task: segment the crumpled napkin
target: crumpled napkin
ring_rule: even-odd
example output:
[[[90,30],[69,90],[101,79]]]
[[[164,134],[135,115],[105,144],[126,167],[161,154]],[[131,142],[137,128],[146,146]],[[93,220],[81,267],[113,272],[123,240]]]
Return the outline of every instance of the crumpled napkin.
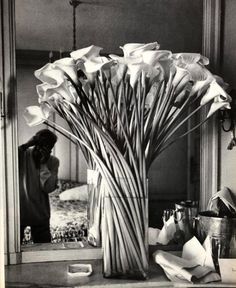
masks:
[[[202,246],[200,242],[199,242],[197,238],[194,235],[188,242],[187,241],[183,247],[182,254],[182,258],[189,260],[193,263],[210,268],[212,272],[216,270],[215,269],[214,263],[212,257],[212,248],[210,238],[211,237],[207,236]]]
[[[208,203],[208,210],[214,211],[217,215],[227,216],[232,216],[236,215],[236,194],[232,192],[229,188],[225,187],[223,187],[223,189],[214,194],[210,199]]]
[[[187,242],[186,242],[183,248],[182,258],[174,255],[168,252],[157,250],[153,255],[155,262],[160,265],[163,269],[167,277],[172,281],[176,282],[207,283],[211,282],[220,281],[220,275],[216,273],[213,262],[209,261],[209,255],[208,251],[204,249],[195,237],[194,237]],[[207,242],[205,247],[209,246]]]

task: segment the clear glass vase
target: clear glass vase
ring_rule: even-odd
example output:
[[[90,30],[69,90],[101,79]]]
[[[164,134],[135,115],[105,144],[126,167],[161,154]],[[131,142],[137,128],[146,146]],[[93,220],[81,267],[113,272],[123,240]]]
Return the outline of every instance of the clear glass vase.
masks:
[[[97,247],[101,247],[101,225],[102,209],[101,211],[102,196],[100,192],[101,182],[101,177],[98,171],[90,169],[88,169],[87,172],[88,195],[88,243],[92,246]]]
[[[147,194],[139,195],[130,194],[126,193],[122,193],[121,189],[127,190],[126,181],[121,180],[122,184],[119,186],[120,196],[107,192],[108,186],[105,190],[103,202],[102,231],[103,265],[103,274],[105,278],[141,279],[144,280],[148,278],[148,201]],[[147,185],[146,181],[143,185]],[[145,192],[147,189],[145,186]]]

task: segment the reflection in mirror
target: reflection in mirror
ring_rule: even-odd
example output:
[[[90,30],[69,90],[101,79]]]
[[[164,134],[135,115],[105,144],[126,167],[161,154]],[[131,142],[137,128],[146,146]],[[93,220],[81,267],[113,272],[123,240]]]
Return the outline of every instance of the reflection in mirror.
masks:
[[[178,16],[179,25],[167,21],[159,6],[161,1],[147,1],[146,11],[142,11],[143,5],[137,6],[132,12],[143,15],[143,21],[139,23],[129,15],[133,5],[123,0],[117,0],[111,5],[110,1],[98,1],[92,5],[86,6],[86,3],[79,8],[80,21],[78,25],[78,35],[83,35],[79,40],[79,48],[95,44],[105,48],[104,53],[121,53],[117,48],[127,42],[138,41],[143,43],[157,40],[161,45],[163,49],[169,49],[175,52],[187,51],[192,52],[201,51],[202,11],[202,1],[194,1],[194,4],[186,0],[183,5],[182,14]],[[25,107],[38,104],[38,97],[36,91],[36,87],[39,83],[35,77],[33,72],[50,61],[56,60],[67,55],[67,51],[71,51],[72,43],[72,10],[68,1],[53,0],[49,1],[17,0],[16,5],[16,34],[18,125],[19,145],[25,144],[38,130],[48,128],[43,125],[35,127],[28,127],[23,118]],[[50,221],[51,237],[51,242],[79,241],[85,236],[88,223],[87,216],[87,200],[86,196],[87,166],[81,150],[67,139],[54,131],[58,138],[57,142],[52,151],[51,155],[58,158],[60,162],[58,173],[58,188],[49,194],[51,213]],[[174,204],[183,200],[199,200],[199,131],[177,142],[162,154],[153,164],[149,177],[149,226],[161,228],[163,210],[174,208]],[[119,31],[105,30],[106,27],[113,27],[112,22],[120,11],[127,29],[126,38],[123,38],[123,25]],[[197,17],[192,17],[192,27],[185,26],[185,16],[192,12],[191,5],[197,6],[193,10]],[[176,13],[177,9],[170,9],[170,5],[174,5],[172,1],[166,1],[165,8],[168,13]],[[65,122],[55,113],[52,120],[66,128]],[[26,228],[24,243],[32,243],[29,233],[29,228]],[[179,36],[182,32],[181,27],[185,27],[184,32],[185,41]],[[105,18],[108,23],[96,23]],[[148,32],[144,23],[149,26],[154,23]],[[196,37],[191,37],[194,29]],[[158,31],[159,23],[163,29]],[[104,37],[105,31],[109,37]],[[109,19],[103,15],[110,15]],[[88,26],[87,20],[91,19]],[[187,123],[192,126],[195,123]],[[173,20],[177,15],[173,15]]]
[[[57,141],[51,152],[51,156],[59,159],[58,179],[57,188],[53,189],[49,194],[49,202],[51,215],[50,220],[50,226],[51,238],[49,242],[55,243],[69,241],[79,242],[83,240],[86,235],[87,219],[87,201],[86,178],[86,165],[83,157],[77,147],[68,140],[51,129],[58,137]],[[28,127],[23,117],[23,113],[25,108],[30,105],[37,105],[36,86],[38,84],[34,76],[34,71],[43,65],[32,64],[26,61],[34,61],[28,56],[26,59],[24,53],[17,51],[17,86],[18,108],[18,135],[19,145],[25,144],[40,130],[47,128],[44,124],[33,128]],[[24,237],[22,238],[23,244],[33,243],[31,235],[32,230],[30,226],[32,218],[26,206],[23,210],[27,210],[29,221],[25,221],[24,226],[27,226],[24,233]],[[34,197],[37,192],[35,183],[32,183],[34,191],[32,191],[33,195],[27,200],[37,204],[43,196]],[[58,118],[54,114],[54,121],[65,126],[62,120]],[[32,166],[28,178],[33,181],[34,178]],[[21,221],[25,213],[21,210]],[[23,207],[22,196],[20,206]],[[42,57],[39,52],[38,59]],[[27,151],[36,146],[31,146]],[[22,177],[20,177],[20,183],[22,183]],[[40,206],[36,205],[35,210]],[[21,174],[22,169],[19,166]],[[43,239],[39,242],[45,242]],[[49,60],[45,59],[45,63]],[[43,213],[39,211],[37,213]],[[40,218],[44,216],[42,214]]]
[[[32,203],[34,208],[24,205],[22,195],[20,196],[21,216],[21,222],[23,218],[28,218],[28,222],[24,219],[23,226],[27,226],[22,239],[23,244],[38,242],[50,242],[55,243],[67,241],[81,242],[86,235],[87,219],[87,186],[85,185],[86,179],[86,165],[82,156],[77,147],[68,140],[51,129],[59,138],[52,149],[50,159],[58,159],[59,163],[57,187],[53,187],[52,191],[48,195],[44,196],[47,191],[36,191],[42,189],[37,187],[38,173],[47,173],[47,171],[42,171],[43,164],[39,170],[32,163],[27,166],[28,163],[24,158],[22,166],[19,160],[20,180],[21,184],[23,180],[23,167],[27,167],[29,172],[24,174],[25,178],[28,175],[26,187],[21,186],[19,190],[30,189],[34,191],[29,191],[27,200]],[[18,107],[18,127],[19,145],[28,143],[30,147],[27,150],[35,149],[35,144],[28,141],[40,130],[47,128],[44,124],[36,127],[28,127],[23,117],[24,109],[29,105],[37,105],[37,99],[35,87],[37,83],[34,76],[34,71],[40,67],[34,64],[22,63],[25,61],[20,52],[17,55],[17,85]],[[31,210],[37,214],[35,225],[44,219],[43,217],[49,216],[48,203],[50,208],[50,231],[51,233],[50,240],[41,239],[35,241],[32,237],[33,231],[31,225],[34,226],[32,222],[33,216]],[[63,120],[57,118],[54,114],[54,121],[58,123]],[[37,197],[37,192],[43,193]],[[46,202],[49,195],[49,203]],[[45,202],[43,206],[42,202],[43,198]],[[41,215],[45,213],[45,208],[47,215]],[[46,166],[50,166],[48,161]],[[40,211],[40,206],[43,211]]]

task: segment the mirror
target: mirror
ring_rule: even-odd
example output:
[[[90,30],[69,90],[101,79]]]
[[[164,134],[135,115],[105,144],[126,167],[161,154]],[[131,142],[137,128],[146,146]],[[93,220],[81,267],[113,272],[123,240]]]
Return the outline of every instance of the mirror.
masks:
[[[78,48],[86,47],[92,44],[104,47],[104,53],[120,53],[119,46],[129,42],[139,42],[144,43],[158,40],[162,49],[168,49],[174,52],[201,52],[202,46],[203,5],[201,0],[192,2],[181,0],[181,10],[177,3],[171,0],[165,1],[145,1],[145,6],[142,0],[133,3],[122,0],[110,1],[85,1],[77,7],[77,36]],[[67,0],[63,1],[52,0],[48,1],[19,0],[15,1],[16,31],[17,89],[18,115],[18,141],[19,145],[24,143],[40,129],[45,127],[28,128],[22,116],[25,106],[36,105],[38,101],[35,88],[38,83],[34,75],[34,71],[40,68],[49,61],[51,57],[56,60],[70,51],[73,44],[72,8]],[[197,132],[189,137],[178,142],[167,150],[153,165],[149,178],[149,192],[150,196],[149,211],[150,226],[161,228],[162,222],[162,213],[164,209],[172,208],[175,203],[185,199],[199,200],[200,172],[199,133]],[[67,183],[71,189],[73,185],[86,183],[86,163],[80,150],[66,139],[58,135],[58,140],[52,153],[60,160],[58,179],[60,183]],[[51,193],[52,201],[59,198],[60,191]],[[54,120],[63,123],[60,118],[54,115]],[[51,211],[51,221],[56,214]],[[54,207],[63,203],[58,202]],[[186,26],[186,18],[189,22]],[[175,19],[173,22],[168,19]],[[191,36],[194,30],[194,37]]]
[[[58,173],[58,179],[57,188],[53,189],[49,194],[50,212],[50,223],[51,243],[70,242],[79,242],[78,246],[86,234],[87,220],[87,208],[86,182],[86,164],[82,154],[77,147],[66,138],[51,129],[58,139],[52,151],[51,155],[59,160],[60,163]],[[25,143],[40,130],[47,128],[44,124],[33,128],[28,127],[22,116],[25,108],[30,105],[37,105],[37,97],[35,88],[38,83],[34,75],[34,71],[44,65],[31,64],[27,63],[29,56],[25,58],[21,55],[22,51],[17,51],[17,87],[18,109],[18,140],[20,145]],[[24,210],[21,210],[21,219],[24,219],[25,226],[24,236],[22,239],[24,245],[33,243],[32,241],[30,224],[33,217],[37,217],[32,211],[31,215],[25,216]],[[38,205],[33,209],[41,209],[41,215],[45,209],[49,211],[41,200],[42,196],[37,199],[35,195],[27,197],[34,197],[32,201]],[[53,115],[54,121],[66,127],[62,120],[57,115]],[[29,177],[31,179],[34,175],[34,166],[33,164]],[[29,202],[25,203],[26,198],[19,198],[23,202],[28,206]],[[33,183],[34,189],[33,193],[37,193],[37,189]],[[42,217],[35,221],[41,222]],[[29,222],[24,218],[29,217]],[[26,150],[33,149],[34,146]],[[36,240],[40,242],[45,240]],[[20,171],[24,168],[20,167]],[[45,63],[48,61],[45,58]]]

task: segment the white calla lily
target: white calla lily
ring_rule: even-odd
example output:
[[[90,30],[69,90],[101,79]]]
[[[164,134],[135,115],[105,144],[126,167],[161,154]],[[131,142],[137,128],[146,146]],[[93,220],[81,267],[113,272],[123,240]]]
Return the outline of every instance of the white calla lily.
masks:
[[[211,73],[203,66],[196,63],[192,63],[194,64],[185,64],[183,68],[187,70],[190,74],[191,75],[191,79],[193,82],[200,81],[204,80],[209,77]],[[212,78],[213,80],[213,77]]]
[[[212,75],[216,81],[222,88],[223,89],[226,91],[229,89],[229,84],[226,82],[225,82],[223,78],[217,75]]]
[[[43,105],[39,106],[30,106],[25,109],[23,116],[27,124],[31,127],[36,126],[42,124],[49,118],[50,114],[50,110],[47,105]]]
[[[176,68],[176,72],[172,81],[172,85],[175,87],[180,86],[178,87],[182,87],[180,89],[188,82],[191,80],[190,73],[189,74],[188,70],[181,68],[177,66],[174,68]]]
[[[100,69],[104,69],[104,70],[108,68],[112,65],[113,65],[114,61],[105,57],[95,57],[90,59],[89,59],[84,62],[85,72],[88,73],[94,73],[100,70]]]
[[[64,82],[64,73],[60,68],[56,67],[55,66],[54,64],[50,63],[48,64],[47,64],[40,69],[36,70],[34,73],[35,77],[42,81],[51,85],[54,87],[56,87],[60,85]]]
[[[128,74],[130,74],[130,84],[133,88],[134,87],[142,72],[143,74],[144,72],[145,77],[151,78],[150,79],[151,82],[153,79],[161,76],[161,70],[156,69],[153,67],[145,63],[139,63],[141,64],[136,64],[128,65]]]
[[[89,59],[94,57],[98,57],[100,52],[103,48],[96,46],[92,45],[90,46],[85,48],[79,49],[70,53],[70,55],[76,62],[79,59]]]
[[[141,55],[137,56],[135,56],[123,57],[112,54],[110,54],[109,57],[119,63],[127,65],[132,64],[139,64],[143,62],[143,59]]]
[[[52,86],[47,83],[43,83],[38,85],[37,84],[36,89],[37,93],[39,97],[38,99],[39,103],[41,103],[49,100],[49,98],[53,92],[51,93],[48,92],[51,91]]]
[[[160,61],[164,61],[171,58],[172,53],[170,52],[172,51],[164,50],[156,50],[152,51],[152,50],[150,51],[144,51],[142,54],[143,62],[153,66],[156,66]]]
[[[64,83],[63,83],[59,86],[55,88],[53,88],[53,92],[57,93],[58,94],[63,97],[63,99],[67,100],[68,102],[75,103],[76,101],[76,99],[75,94],[73,94],[70,88],[65,81]]]
[[[189,64],[198,63],[204,65],[208,65],[209,63],[209,59],[206,57],[198,53],[175,53],[174,55],[173,53],[173,58],[177,60],[177,63],[182,64]]]
[[[78,83],[77,72],[77,67],[75,62],[73,58],[67,57],[58,60],[53,63],[55,66],[61,69],[69,75],[69,76],[73,81],[76,85]]]
[[[231,109],[229,102],[225,101],[222,101],[220,102],[217,101],[212,103],[208,113],[207,116],[207,118],[209,118],[217,111],[221,109]]]
[[[49,83],[43,83],[36,86],[36,89],[39,96],[39,103],[46,102],[47,102],[52,99],[51,96],[55,93],[59,95],[64,99],[65,99],[70,102],[75,103],[77,98],[74,92],[73,94],[71,90],[69,84],[67,81],[65,81],[60,85],[54,88],[53,86],[48,84]]]
[[[156,42],[152,42],[152,43],[145,44],[141,43],[128,43],[123,46],[124,47],[119,47],[123,50],[124,56],[124,57],[137,56],[141,55],[144,51],[152,50],[156,50],[159,49],[160,45]]]
[[[206,93],[202,98],[201,101],[201,105],[203,105],[209,102],[217,97],[218,101],[218,102],[229,101],[227,102],[231,101],[231,99],[230,97],[222,88],[216,81],[215,79],[214,81],[212,81]]]
[[[210,72],[210,71],[204,68],[202,68],[202,69],[198,75],[198,77],[199,78],[195,77],[195,81],[192,88],[191,93],[191,95],[197,94],[199,91],[199,93],[205,88],[210,85],[211,82],[214,81],[214,77],[213,76]],[[196,77],[196,74],[195,75]]]

